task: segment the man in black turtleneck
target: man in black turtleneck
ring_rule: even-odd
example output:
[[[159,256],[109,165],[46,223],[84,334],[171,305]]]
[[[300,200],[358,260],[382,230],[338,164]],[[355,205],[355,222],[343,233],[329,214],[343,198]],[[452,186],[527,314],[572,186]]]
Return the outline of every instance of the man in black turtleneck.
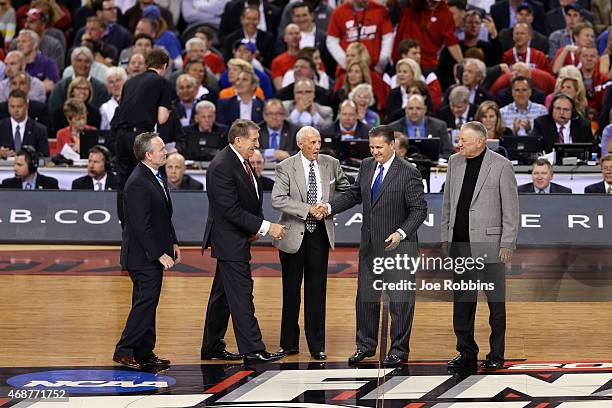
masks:
[[[510,261],[516,245],[519,215],[517,186],[511,163],[503,157],[486,148],[487,131],[480,122],[469,122],[461,127],[458,139],[459,153],[450,157],[444,192],[442,220],[442,242],[445,249],[451,241],[451,254],[456,263],[454,282],[458,284],[475,284],[482,282],[492,286],[484,287],[462,287],[454,292],[453,323],[459,355],[448,363],[449,369],[475,369],[479,350],[474,338],[475,317],[478,289],[484,289],[489,304],[491,332],[490,341],[491,350],[480,367],[486,369],[498,369],[503,367],[504,361],[506,315],[505,308],[505,263]],[[459,258],[472,258],[479,267],[459,269]]]

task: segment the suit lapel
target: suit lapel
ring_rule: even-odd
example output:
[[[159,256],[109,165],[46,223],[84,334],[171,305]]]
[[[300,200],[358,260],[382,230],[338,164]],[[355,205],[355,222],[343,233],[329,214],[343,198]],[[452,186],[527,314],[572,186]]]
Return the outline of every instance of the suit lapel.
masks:
[[[392,181],[392,179],[398,171],[399,162],[397,157],[394,157],[387,174],[384,177],[382,184],[379,189],[374,202],[372,203],[372,207],[376,205],[380,198],[382,194],[387,187]],[[375,170],[377,167],[375,165]]]
[[[449,185],[444,188],[452,188],[453,198],[452,208],[456,208],[457,206],[459,197],[462,185],[464,180],[466,168],[466,160],[464,156],[459,156],[458,159],[460,160],[453,180],[447,180]],[[450,184],[452,181],[452,187]]]
[[[241,163],[238,157],[229,145],[228,148],[228,153],[237,164],[240,174],[242,178],[249,187],[249,191],[257,198],[257,193],[254,186],[253,182],[250,178],[248,173],[245,168],[243,163]],[[255,177],[257,181],[257,188],[259,188],[259,181],[257,177]],[[251,171],[255,174],[252,168],[251,167]],[[261,194],[258,195],[261,197]],[[250,168],[250,163],[249,166]]]
[[[485,154],[478,177],[470,205],[471,206],[474,202],[483,186],[485,181],[488,176],[492,162],[490,150],[486,149]]]
[[[168,207],[169,205],[169,192],[167,196],[166,196],[165,192],[165,188],[162,188],[155,175],[141,162],[140,165],[142,166],[142,170],[143,170],[146,178],[153,184],[156,189],[162,196]]]
[[[371,201],[371,188],[374,175],[376,169],[377,163],[373,158],[370,163],[370,168],[365,170],[366,174],[366,180],[362,180],[362,184],[365,181],[365,183],[367,194],[365,194],[365,198],[364,207],[365,209],[365,203],[368,203],[369,207],[372,208],[373,204]]]
[[[328,162],[323,160],[319,157],[317,161],[319,168],[322,190],[322,196],[323,202],[329,202],[330,192],[330,186],[331,176],[329,172]]]
[[[293,164],[294,170],[294,178],[296,182],[298,190],[300,193],[302,200],[303,201],[307,199],[306,184],[307,182],[302,163],[301,154],[299,153],[294,156]]]

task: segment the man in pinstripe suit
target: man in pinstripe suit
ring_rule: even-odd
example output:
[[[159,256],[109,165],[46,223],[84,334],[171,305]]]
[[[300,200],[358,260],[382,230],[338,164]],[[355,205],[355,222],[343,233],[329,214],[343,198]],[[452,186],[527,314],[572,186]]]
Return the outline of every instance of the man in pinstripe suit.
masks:
[[[393,257],[397,254],[416,254],[417,230],[426,217],[427,205],[424,198],[423,187],[419,171],[406,161],[396,157],[394,151],[394,132],[389,126],[378,126],[370,130],[369,135],[370,150],[373,157],[365,159],[361,164],[357,180],[347,191],[335,196],[326,206],[328,214],[336,214],[362,203],[363,220],[359,256],[358,288],[356,303],[356,319],[357,323],[356,344],[357,350],[349,359],[349,364],[354,364],[374,355],[378,344],[378,334],[381,292],[380,285],[374,282],[383,279],[385,283],[398,282],[405,279],[414,281],[414,276],[409,272],[385,271],[384,276],[373,273],[373,261],[380,256]],[[390,367],[397,366],[407,361],[409,350],[409,340],[414,312],[415,290],[389,290],[388,294],[390,299],[391,325],[391,345],[383,364]]]

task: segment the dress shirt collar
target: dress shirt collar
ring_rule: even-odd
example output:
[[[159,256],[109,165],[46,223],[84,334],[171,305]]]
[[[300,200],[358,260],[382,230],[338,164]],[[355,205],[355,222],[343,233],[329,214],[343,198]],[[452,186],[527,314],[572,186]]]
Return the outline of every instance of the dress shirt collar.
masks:
[[[107,173],[105,173],[103,177],[100,179],[99,180],[94,177],[91,177],[93,183],[94,189],[95,190],[96,183],[101,183],[102,185],[102,189],[105,190],[106,188]]]

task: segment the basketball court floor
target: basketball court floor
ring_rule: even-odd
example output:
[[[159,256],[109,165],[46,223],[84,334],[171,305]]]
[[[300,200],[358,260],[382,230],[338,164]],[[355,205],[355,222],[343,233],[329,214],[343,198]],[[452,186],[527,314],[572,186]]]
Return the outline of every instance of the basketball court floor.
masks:
[[[328,359],[322,363],[311,359],[303,337],[301,353],[274,363],[249,366],[200,361],[199,357],[205,310],[215,265],[208,252],[201,256],[198,247],[184,250],[184,262],[165,275],[157,322],[157,354],[174,362],[170,369],[160,372],[135,372],[113,364],[112,352],[123,327],[130,306],[131,283],[126,273],[120,272],[117,247],[33,246],[0,246],[0,407],[110,407],[366,407],[445,408],[518,407],[541,408],[612,407],[612,250],[573,248],[520,249],[507,269],[507,308],[506,367],[494,372],[448,372],[445,362],[456,355],[452,321],[452,293],[430,296],[426,293],[418,295],[411,339],[409,364],[396,369],[385,369],[373,358],[351,368],[346,360],[354,351],[355,322],[354,309],[358,250],[344,247],[331,253],[328,283],[326,348]],[[269,248],[255,248],[252,263],[256,312],[268,351],[278,349],[281,306],[281,278],[277,252]],[[483,299],[478,308],[476,334],[483,359],[488,349],[487,306]],[[230,351],[236,351],[231,325],[226,338]]]

